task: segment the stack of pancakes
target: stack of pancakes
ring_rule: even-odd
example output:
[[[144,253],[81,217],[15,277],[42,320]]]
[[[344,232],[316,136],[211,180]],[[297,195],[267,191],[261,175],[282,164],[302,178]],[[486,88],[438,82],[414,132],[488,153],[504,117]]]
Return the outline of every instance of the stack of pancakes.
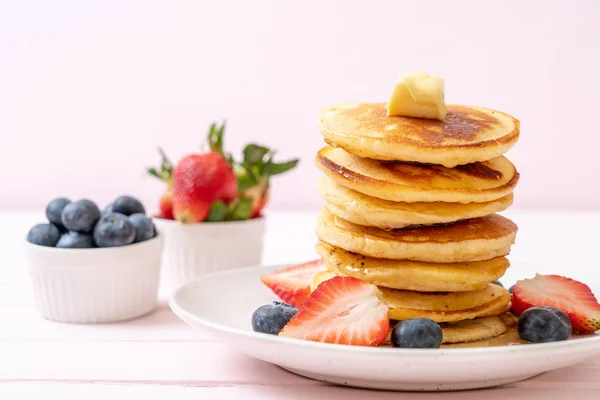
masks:
[[[315,164],[326,174],[319,183],[319,192],[326,201],[317,224],[317,251],[329,269],[315,276],[312,288],[335,275],[352,276],[379,286],[390,309],[390,319],[429,318],[443,326],[444,343],[457,343],[493,337],[502,334],[513,321],[506,316],[512,298],[507,290],[492,282],[502,277],[509,265],[506,256],[515,240],[517,226],[510,220],[497,214],[511,205],[519,175],[512,163],[502,155],[515,144],[519,136],[519,121],[509,115],[485,108],[465,106],[448,106],[448,114],[443,121],[394,116],[387,116],[385,103],[366,104],[352,103],[327,107],[319,117],[320,130],[329,146],[318,151]]]

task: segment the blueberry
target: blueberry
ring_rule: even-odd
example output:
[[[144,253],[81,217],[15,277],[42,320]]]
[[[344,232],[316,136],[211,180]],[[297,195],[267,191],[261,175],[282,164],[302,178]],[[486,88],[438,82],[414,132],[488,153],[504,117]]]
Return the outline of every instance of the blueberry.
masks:
[[[512,294],[516,284],[513,284],[513,285],[509,287],[508,292]]]
[[[27,236],[27,241],[33,244],[50,247],[54,247],[60,239],[61,233],[58,227],[53,224],[50,223],[46,224],[38,224],[31,228]]]
[[[567,315],[562,311],[553,307],[543,306],[539,306],[530,308],[523,312],[519,318],[518,323],[518,332],[521,339],[534,343],[540,343],[567,340],[571,334],[572,330],[572,325]]]
[[[137,213],[145,214],[145,210],[141,202],[134,198],[130,196],[121,196],[116,199],[112,205],[112,211],[118,213],[128,216],[132,214]]]
[[[298,311],[296,307],[282,302],[272,302],[274,303],[261,306],[252,314],[252,327],[254,331],[270,334],[277,335],[289,321]]]
[[[400,321],[393,329],[391,339],[393,347],[408,348],[439,348],[442,343],[442,331],[440,326],[433,320],[426,318],[410,319]]]
[[[500,281],[496,280],[497,281],[493,281],[492,284],[495,284],[500,286],[503,287],[503,285]]]
[[[92,232],[96,223],[100,218],[100,210],[94,202],[86,199],[82,199],[69,204],[64,209],[62,215],[62,222],[65,228],[71,231],[86,233]]]
[[[102,218],[113,212],[113,203],[109,203],[101,212],[101,218]]]
[[[95,247],[93,240],[92,235],[88,233],[82,233],[71,231],[63,234],[56,245],[57,248],[90,248]]]
[[[150,239],[155,236],[155,227],[151,219],[140,213],[136,213],[129,216],[129,219],[134,226],[136,232],[135,239],[134,243],[142,242]]]
[[[112,247],[128,245],[134,242],[136,234],[135,228],[129,219],[125,215],[113,212],[100,220],[96,225],[93,232],[93,237],[95,244],[99,247]]]
[[[46,208],[46,216],[48,220],[62,230],[65,229],[62,223],[62,219],[61,219],[63,211],[66,206],[71,203],[71,200],[66,198],[56,198],[49,203]]]

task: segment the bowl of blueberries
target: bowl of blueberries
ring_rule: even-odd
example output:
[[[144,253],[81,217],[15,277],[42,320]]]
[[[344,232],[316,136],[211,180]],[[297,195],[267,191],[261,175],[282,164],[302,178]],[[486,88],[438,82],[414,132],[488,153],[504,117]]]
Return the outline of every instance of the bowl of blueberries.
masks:
[[[131,196],[120,196],[102,210],[92,200],[84,199],[73,201],[63,197],[52,200],[46,207],[46,222],[32,226],[27,235],[25,249],[37,309],[43,317],[55,321],[75,323],[93,323],[114,322],[134,318],[150,313],[157,308],[162,248],[162,239],[140,201]]]

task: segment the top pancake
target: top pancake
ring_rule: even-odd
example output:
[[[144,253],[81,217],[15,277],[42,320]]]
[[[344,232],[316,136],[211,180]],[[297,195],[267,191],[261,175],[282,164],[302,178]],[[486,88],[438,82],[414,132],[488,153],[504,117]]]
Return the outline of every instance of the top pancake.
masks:
[[[327,143],[359,156],[382,160],[391,160],[437,164],[452,167],[491,159],[507,152],[518,141],[520,125],[519,121],[511,116],[498,111],[480,107],[456,105],[448,105],[448,115],[443,121],[399,116],[387,116],[386,103],[344,103],[324,108],[319,118],[319,128]]]

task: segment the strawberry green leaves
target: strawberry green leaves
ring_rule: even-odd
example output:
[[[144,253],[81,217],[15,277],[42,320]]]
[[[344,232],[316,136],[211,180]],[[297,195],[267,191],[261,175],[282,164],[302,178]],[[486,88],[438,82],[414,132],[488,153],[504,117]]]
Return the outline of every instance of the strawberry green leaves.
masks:
[[[252,165],[258,164],[263,162],[263,158],[271,151],[267,148],[256,144],[248,144],[243,151],[244,161]]]
[[[236,165],[234,171],[236,175],[238,183],[238,190],[242,191],[246,190],[255,186],[259,183],[260,179],[260,172],[258,171],[249,164],[243,164]]]
[[[253,212],[252,205],[252,199],[244,196],[239,196],[230,206],[230,211],[228,215],[231,219],[235,221],[240,220],[245,220],[250,218]]]
[[[209,129],[208,137],[208,141],[210,149],[218,153],[224,157],[234,169],[238,182],[238,190],[242,192],[258,185],[268,187],[268,181],[271,176],[277,175],[288,171],[294,168],[298,164],[299,160],[295,159],[279,163],[274,161],[274,156],[275,152],[267,147],[253,143],[248,144],[242,151],[243,159],[241,162],[236,162],[231,154],[224,151],[224,137],[226,122],[221,123],[223,124],[212,123]]]
[[[296,159],[281,163],[277,163],[273,161],[275,152],[268,148],[257,144],[248,144],[243,151],[244,160],[236,171],[236,175],[238,178],[238,184],[241,190],[245,190],[262,183],[266,182],[272,176],[283,173],[294,168],[300,160]]]
[[[212,222],[244,220],[260,216],[262,210],[265,206],[269,198],[270,177],[286,172],[296,167],[300,160],[294,159],[283,162],[276,162],[274,158],[276,152],[267,147],[255,143],[251,143],[245,146],[242,152],[242,161],[236,161],[231,153],[225,152],[224,137],[227,122],[223,121],[221,124],[215,122],[210,125],[208,133],[207,142],[209,149],[223,157],[233,169],[237,182],[237,194],[234,199],[225,201],[221,200],[214,201],[211,205],[208,217],[204,220]],[[149,173],[161,179],[170,181],[173,167],[161,150],[163,157],[163,163],[160,169],[148,169]]]
[[[232,155],[224,152],[224,131],[225,133],[226,122],[224,121],[220,126],[216,123],[212,123],[209,129],[208,140],[210,150],[216,152],[222,156],[227,160],[229,164],[233,166],[234,162]]]
[[[276,163],[271,160],[268,161],[263,171],[263,174],[270,177],[276,175],[286,172],[292,169],[297,165],[299,161],[298,159],[294,159],[286,162],[280,163]]]
[[[224,132],[226,124],[224,121],[219,127],[216,123],[212,123],[209,129],[209,133],[208,138],[209,146],[211,150],[223,155],[223,140]]]
[[[249,197],[241,196],[228,205],[220,200],[214,202],[211,206],[210,212],[206,220],[208,222],[236,221],[249,219],[252,214],[252,201]]]
[[[223,201],[219,200],[214,202],[211,206],[209,214],[206,221],[211,222],[216,222],[223,221],[226,219],[228,211],[228,207]]]
[[[166,183],[170,185],[172,181],[173,165],[166,155],[162,148],[159,148],[158,150],[161,156],[161,164],[158,169],[153,167],[147,168],[147,172],[151,175]]]

